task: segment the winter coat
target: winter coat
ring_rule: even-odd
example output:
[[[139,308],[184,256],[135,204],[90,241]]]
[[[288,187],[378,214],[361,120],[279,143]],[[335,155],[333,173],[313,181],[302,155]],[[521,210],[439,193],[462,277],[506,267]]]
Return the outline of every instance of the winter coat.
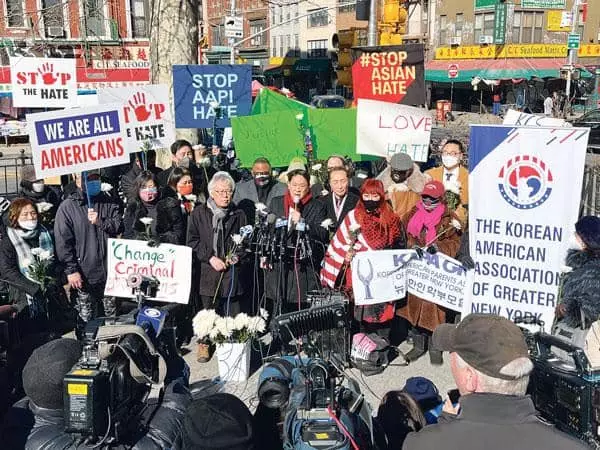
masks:
[[[208,197],[208,183],[216,171],[212,167],[202,168],[194,164],[190,164],[189,171],[190,171],[193,183],[193,193],[199,196],[203,196],[206,200]],[[164,170],[158,174],[157,179],[158,182],[161,187],[167,187],[169,179],[175,167],[173,166]]]
[[[254,179],[253,179],[237,183],[233,197],[233,201],[237,206],[239,208],[243,210],[246,216],[248,223],[254,224],[255,218],[255,204],[259,202],[258,191]],[[264,203],[269,211],[270,210],[273,198],[283,196],[287,188],[286,185],[273,179],[270,183],[266,200]]]
[[[588,321],[592,322],[600,319],[600,255],[594,255],[586,251],[570,250],[567,254],[565,264],[574,270],[563,275],[562,290],[562,302],[567,310],[563,320],[570,326],[579,326],[581,321],[580,318],[580,308]]]
[[[398,315],[408,320],[414,326],[418,326],[433,332],[438,325],[446,322],[446,312],[444,308],[422,299],[413,294],[407,294],[406,303],[397,310]],[[436,229],[436,235],[438,235],[443,231],[448,230],[433,243],[437,248],[437,251],[446,255],[454,258],[458,251],[460,244],[460,235],[458,230],[451,223],[456,217],[452,211],[446,211],[442,217]],[[418,240],[407,233],[407,248],[411,248],[415,246],[424,247],[426,243],[425,234],[424,230]],[[418,209],[415,208],[407,215],[404,224],[406,230],[411,217],[412,218]]]
[[[73,450],[83,448],[77,444],[78,435],[65,432],[64,413],[63,409],[57,410],[38,407],[26,397],[15,404],[6,414],[0,435],[2,442],[2,447],[7,449],[46,450]],[[145,430],[143,436],[129,436],[131,445],[110,446],[111,450],[130,448],[141,450],[159,450],[171,448],[177,437],[182,431],[186,408],[192,400],[188,389],[181,379],[176,379],[167,386],[162,402]],[[103,445],[100,449],[107,449]]]
[[[360,198],[359,194],[351,190],[346,193],[346,198],[342,206],[339,218],[336,217],[333,193],[327,195],[318,199],[325,206],[326,212],[326,219],[332,219],[332,225],[331,229],[336,230],[349,212],[355,208]]]
[[[48,211],[42,213],[38,210],[39,214],[38,218],[41,224],[47,227],[51,231],[53,226],[57,210],[61,202],[61,193],[55,188],[51,186],[45,186],[44,191],[40,193],[28,189],[22,188],[19,197],[27,198],[36,204],[44,202],[53,205]]]
[[[298,284],[300,289],[300,301],[305,302],[307,292],[320,288],[319,277],[320,264],[323,259],[328,239],[328,231],[320,225],[326,217],[326,209],[322,202],[313,198],[303,207],[302,216],[308,226],[307,234],[310,241],[312,252],[311,260],[300,261],[297,266],[298,275],[296,280],[295,266],[293,258],[284,259],[282,280],[278,284],[278,263],[274,264],[273,270],[266,272],[265,288],[267,297],[271,299],[283,298],[287,302],[296,304],[298,300]],[[271,211],[279,217],[285,217],[284,206],[284,196],[273,198]],[[292,231],[288,236],[287,243],[289,248],[296,244],[297,231]],[[277,286],[280,286],[280,297],[277,292]]]
[[[233,247],[232,234],[239,234],[239,229],[247,224],[243,211],[232,205],[227,214],[223,219],[223,233],[219,237],[217,245],[219,251],[215,254],[213,247],[213,238],[215,231],[212,224],[213,211],[203,203],[196,206],[189,218],[187,237],[187,245],[191,247],[196,258],[200,264],[200,274],[198,287],[200,295],[213,297],[221,277],[221,272],[215,271],[209,262],[213,255],[225,261],[227,252]],[[228,267],[223,274],[217,297],[223,298],[230,296],[234,297],[244,294],[244,283],[240,281],[242,268],[240,263]],[[231,285],[233,277],[233,287]]]
[[[126,209],[123,221],[124,223],[124,229],[123,238],[128,239],[139,239],[144,240],[148,238],[145,235],[146,227],[140,220],[142,217],[151,217],[153,221],[151,228],[152,234],[152,238],[156,239],[161,243],[168,243],[178,245],[184,245],[186,238],[186,226],[179,200],[173,197],[164,197],[157,202],[154,209],[149,209],[140,201],[131,202]]]
[[[584,443],[561,432],[553,425],[543,422],[537,416],[537,412],[530,397],[480,393],[473,393],[460,398],[461,409],[460,414],[453,419],[444,414],[438,424],[428,426],[417,432],[410,433],[404,442],[402,450],[429,450],[433,449],[456,450],[579,450],[589,449]]]
[[[92,225],[88,219],[88,209],[87,200],[81,190],[77,190],[62,202],[57,212],[54,229],[55,235],[55,250],[58,261],[64,264],[66,275],[79,272],[87,283],[91,285],[105,284],[106,278],[106,272],[105,259],[107,247],[107,239],[116,237],[122,232],[123,226],[121,213],[119,205],[107,194],[102,192],[93,198],[93,208],[98,214],[98,221],[96,225]]]
[[[131,196],[131,189],[133,188],[134,182],[137,177],[143,170],[134,162],[126,173],[121,176],[120,181],[120,189],[126,199]],[[158,177],[158,176],[163,170],[155,166],[148,169],[148,170]]]

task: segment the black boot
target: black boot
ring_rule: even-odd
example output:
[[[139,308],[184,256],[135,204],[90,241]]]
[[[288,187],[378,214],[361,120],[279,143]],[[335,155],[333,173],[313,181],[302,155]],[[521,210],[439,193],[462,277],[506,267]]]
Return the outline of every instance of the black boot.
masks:
[[[416,332],[413,336],[413,347],[405,356],[407,361],[415,361],[419,358],[426,353],[428,344],[428,336],[421,333]]]
[[[443,356],[442,351],[436,350],[430,347],[429,349],[430,363],[433,365],[442,365],[443,363]]]

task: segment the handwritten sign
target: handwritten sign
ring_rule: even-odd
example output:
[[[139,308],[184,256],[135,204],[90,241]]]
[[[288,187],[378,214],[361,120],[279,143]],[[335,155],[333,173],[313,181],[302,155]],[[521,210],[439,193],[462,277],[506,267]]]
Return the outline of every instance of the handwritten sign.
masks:
[[[387,157],[397,153],[408,153],[414,161],[427,161],[432,124],[432,118],[429,112],[422,109],[399,104],[370,100],[358,99],[356,132],[357,138],[357,153]]]
[[[34,165],[37,178],[62,175],[88,170],[128,163],[129,157],[126,151],[126,135],[122,126],[123,120],[122,104],[108,104],[83,108],[32,114],[26,116]]]
[[[224,128],[230,126],[230,119],[233,117],[249,115],[251,108],[252,98],[251,93],[252,69],[251,65],[173,65],[173,92],[175,111],[175,120],[176,128],[210,128],[214,126],[215,116],[219,113],[216,123],[217,128]]]
[[[187,304],[189,299],[191,283],[192,251],[190,247],[167,244],[162,244],[157,247],[149,247],[146,241],[116,239],[109,239],[107,260],[108,276],[104,295],[129,298],[135,297],[133,289],[127,285],[127,280],[130,275],[136,274],[148,278],[156,278],[160,283],[157,294],[152,300],[173,303]]]
[[[77,106],[76,59],[22,57],[10,57],[10,64],[13,107],[30,107],[55,108]]]
[[[555,127],[571,127],[572,125],[563,119],[535,115],[521,112],[511,109],[509,109],[506,114],[503,121],[503,125],[528,126]]]
[[[352,67],[353,93],[355,99],[371,99],[410,105],[426,104],[424,82],[424,49],[423,44],[408,44],[406,45],[385,47],[385,51],[377,50],[364,50],[360,51],[357,58]]]
[[[151,143],[153,149],[160,149],[169,148],[171,143],[175,141],[175,134],[174,123],[171,112],[169,97],[169,90],[167,85],[149,85],[132,88],[98,89],[98,97],[100,104],[111,103],[123,103],[124,127],[127,137],[127,149],[131,152],[140,151],[143,143],[147,141]]]

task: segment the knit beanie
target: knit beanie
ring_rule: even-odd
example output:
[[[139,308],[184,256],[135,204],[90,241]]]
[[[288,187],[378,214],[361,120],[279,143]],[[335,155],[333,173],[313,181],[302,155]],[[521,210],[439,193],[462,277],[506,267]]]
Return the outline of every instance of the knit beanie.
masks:
[[[575,228],[576,232],[583,241],[588,249],[592,251],[600,250],[600,218],[595,216],[584,216],[576,223]]]

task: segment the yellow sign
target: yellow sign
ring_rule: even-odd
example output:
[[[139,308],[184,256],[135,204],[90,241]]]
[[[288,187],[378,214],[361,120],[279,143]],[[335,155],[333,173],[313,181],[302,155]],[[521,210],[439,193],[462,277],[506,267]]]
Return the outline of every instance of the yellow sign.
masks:
[[[296,62],[297,58],[293,57],[270,57],[269,60],[269,65],[275,66],[286,65],[292,65]]]
[[[86,376],[91,375],[95,372],[94,371],[85,369],[77,369],[70,373],[73,375],[84,375]]]
[[[435,50],[435,60],[485,59],[518,58],[566,58],[567,54],[567,45],[566,44],[518,44],[496,45],[487,45],[448,47],[440,47]],[[587,44],[580,47],[578,54],[579,57],[600,57],[600,44]]]
[[[68,384],[67,389],[69,395],[87,395],[88,393],[88,385],[84,384]]]
[[[561,27],[563,11],[559,10],[549,10],[547,13],[547,30],[554,32],[568,32],[572,30],[570,26]]]

